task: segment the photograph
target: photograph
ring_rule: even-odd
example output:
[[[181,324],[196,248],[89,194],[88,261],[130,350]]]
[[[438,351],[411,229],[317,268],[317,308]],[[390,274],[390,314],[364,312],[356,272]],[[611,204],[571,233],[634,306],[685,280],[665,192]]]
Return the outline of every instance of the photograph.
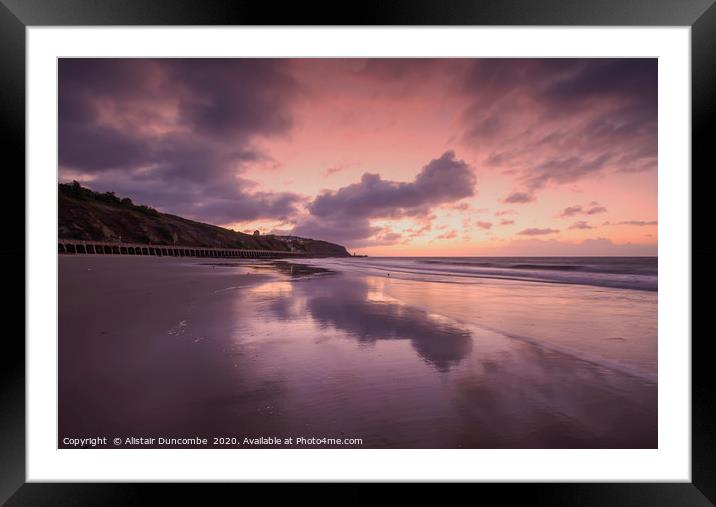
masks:
[[[658,386],[658,58],[57,58],[57,449],[659,449]]]

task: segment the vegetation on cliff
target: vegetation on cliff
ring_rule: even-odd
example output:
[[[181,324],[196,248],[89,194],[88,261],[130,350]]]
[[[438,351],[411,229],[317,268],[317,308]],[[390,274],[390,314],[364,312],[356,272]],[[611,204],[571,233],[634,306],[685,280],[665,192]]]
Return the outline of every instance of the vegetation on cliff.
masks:
[[[104,241],[164,245],[199,246],[204,247],[279,250],[303,252],[315,256],[348,256],[346,249],[342,246],[319,240],[273,235],[250,235],[160,212],[148,206],[135,204],[128,198],[121,198],[110,192],[100,194],[73,182],[58,185],[59,219],[59,237],[65,239]]]

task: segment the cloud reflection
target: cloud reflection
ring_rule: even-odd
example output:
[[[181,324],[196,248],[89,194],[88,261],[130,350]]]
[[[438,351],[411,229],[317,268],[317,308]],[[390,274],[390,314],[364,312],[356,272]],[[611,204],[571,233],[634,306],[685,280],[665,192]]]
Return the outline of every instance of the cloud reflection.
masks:
[[[448,320],[430,314],[420,309],[402,304],[393,300],[375,299],[367,282],[338,275],[328,278],[322,277],[319,284],[310,280],[294,283],[292,294],[282,294],[280,298],[271,302],[265,309],[272,313],[271,317],[283,320],[297,319],[301,317],[291,310],[296,306],[289,299],[300,298],[306,302],[298,306],[307,309],[312,318],[322,327],[332,327],[363,343],[373,343],[379,340],[408,340],[421,358],[439,371],[446,371],[455,366],[472,351],[472,339],[470,331]]]

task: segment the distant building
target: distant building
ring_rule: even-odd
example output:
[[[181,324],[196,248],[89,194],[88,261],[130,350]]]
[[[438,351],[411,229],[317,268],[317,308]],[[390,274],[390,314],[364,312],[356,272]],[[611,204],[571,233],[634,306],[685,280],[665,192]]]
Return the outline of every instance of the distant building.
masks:
[[[260,232],[259,230],[255,230],[253,233],[254,236],[260,236]]]

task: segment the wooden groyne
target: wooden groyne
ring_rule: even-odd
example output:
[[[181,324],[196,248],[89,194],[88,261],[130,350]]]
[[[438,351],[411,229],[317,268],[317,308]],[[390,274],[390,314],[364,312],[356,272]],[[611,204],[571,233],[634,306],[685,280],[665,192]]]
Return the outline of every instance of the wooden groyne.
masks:
[[[257,258],[304,257],[308,255],[304,252],[265,250],[237,249],[215,248],[169,245],[161,245],[107,242],[59,239],[58,250],[59,254],[86,254],[109,255],[156,256],[190,257],[227,258]]]

